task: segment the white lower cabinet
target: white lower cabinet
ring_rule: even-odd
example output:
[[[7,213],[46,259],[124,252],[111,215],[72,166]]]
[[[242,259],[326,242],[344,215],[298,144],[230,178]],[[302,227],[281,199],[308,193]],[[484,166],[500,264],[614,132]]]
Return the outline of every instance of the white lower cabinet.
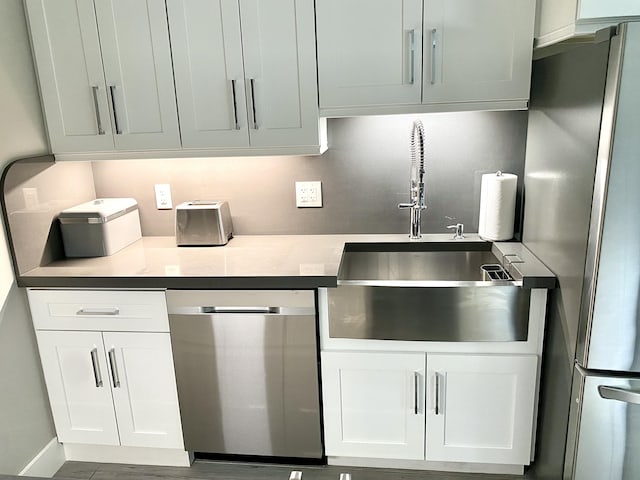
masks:
[[[325,437],[325,451],[328,456],[366,457],[404,459],[422,459],[424,455],[424,380],[425,359],[424,354],[327,352],[322,352],[323,397]]]
[[[511,356],[489,355],[461,355],[427,354],[427,389],[426,430],[426,461],[493,463],[527,465],[530,461],[536,385],[537,359],[536,355]]]
[[[58,439],[61,443],[178,449],[184,448],[168,322],[163,292],[69,291],[30,290],[29,297],[42,365]],[[140,317],[155,312],[146,322]],[[133,331],[125,331],[128,321]],[[86,331],[78,330],[85,321]],[[120,331],[112,331],[116,326]]]
[[[530,463],[536,393],[537,355],[495,355],[353,352],[323,351],[322,365],[326,452],[327,456],[423,460],[430,462],[462,462],[487,464],[526,465]]]

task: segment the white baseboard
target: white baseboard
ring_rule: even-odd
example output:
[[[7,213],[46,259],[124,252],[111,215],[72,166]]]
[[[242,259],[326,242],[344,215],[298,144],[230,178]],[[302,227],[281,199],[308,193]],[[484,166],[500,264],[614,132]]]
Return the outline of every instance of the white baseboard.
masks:
[[[53,438],[28,464],[18,475],[20,476],[41,477],[51,478],[60,468],[66,460],[64,448],[57,440],[57,438]]]
[[[453,462],[439,462],[415,460],[407,460],[385,459],[341,457],[327,457],[328,465],[343,466],[385,468],[435,471],[454,472],[496,474],[519,475],[524,475],[524,465],[487,464],[479,463]]]
[[[78,444],[74,444],[64,443],[64,449],[66,460],[107,463],[119,463],[143,465],[169,466],[188,467],[191,465],[193,458],[191,454],[183,450],[175,449],[130,447]]]

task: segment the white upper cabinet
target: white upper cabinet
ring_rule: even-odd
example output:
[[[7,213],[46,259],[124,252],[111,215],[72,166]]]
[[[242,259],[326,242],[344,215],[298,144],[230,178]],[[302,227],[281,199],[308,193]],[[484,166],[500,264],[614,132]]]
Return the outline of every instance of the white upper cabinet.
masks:
[[[424,17],[425,36],[424,47],[425,53],[423,103],[481,102],[521,100],[523,108],[529,96],[535,9],[535,2],[531,0],[425,0]]]
[[[102,51],[106,83],[111,99],[115,145],[117,150],[158,149],[180,148],[180,142],[166,12],[165,0],[95,0]]]
[[[314,19],[313,0],[167,0],[183,143],[184,148],[222,148],[247,147],[318,146],[320,142],[317,96]]]
[[[39,77],[43,105],[53,153],[92,152],[118,150],[171,149],[180,147],[180,140],[173,83],[173,78],[164,0],[95,0],[95,9],[93,0],[63,0],[52,2],[41,0],[26,0],[35,61]]]
[[[419,104],[421,100],[422,76],[422,0],[322,0],[317,3],[316,10],[320,99],[321,108],[399,104]]]
[[[114,144],[109,109],[109,102],[101,59],[101,53],[93,0],[61,0],[54,2],[43,0],[25,0],[31,32],[33,50],[38,73],[43,106],[53,152],[94,151],[113,150]]]
[[[608,26],[617,24],[623,21],[640,21],[640,0],[617,0],[613,1],[595,0],[538,0],[538,23],[536,33],[536,46],[540,47],[545,46],[576,36],[588,35]]]
[[[201,148],[217,145],[239,147],[248,146],[248,127],[245,103],[244,74],[238,0],[167,0],[175,76],[176,89],[181,125],[182,139],[184,147]]]
[[[342,116],[346,115],[494,109],[525,109],[528,102],[535,14],[535,0],[412,0],[398,1],[324,0],[317,5],[318,59],[320,102],[320,113],[326,116]]]

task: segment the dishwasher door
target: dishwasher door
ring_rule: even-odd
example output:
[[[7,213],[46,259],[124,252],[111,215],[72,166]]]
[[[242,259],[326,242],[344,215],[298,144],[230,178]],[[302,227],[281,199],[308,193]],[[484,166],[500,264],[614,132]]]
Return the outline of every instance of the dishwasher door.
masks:
[[[206,453],[306,458],[323,458],[319,404],[317,336],[314,291],[167,291],[171,337],[186,450]]]

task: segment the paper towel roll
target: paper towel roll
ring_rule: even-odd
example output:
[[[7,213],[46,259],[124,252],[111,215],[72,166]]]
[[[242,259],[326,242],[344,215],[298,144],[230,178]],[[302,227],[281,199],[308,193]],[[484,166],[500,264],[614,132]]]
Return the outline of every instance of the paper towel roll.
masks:
[[[479,222],[478,234],[482,239],[494,241],[507,240],[512,239],[514,232],[515,208],[517,184],[517,175],[498,172],[494,174],[482,174]]]

